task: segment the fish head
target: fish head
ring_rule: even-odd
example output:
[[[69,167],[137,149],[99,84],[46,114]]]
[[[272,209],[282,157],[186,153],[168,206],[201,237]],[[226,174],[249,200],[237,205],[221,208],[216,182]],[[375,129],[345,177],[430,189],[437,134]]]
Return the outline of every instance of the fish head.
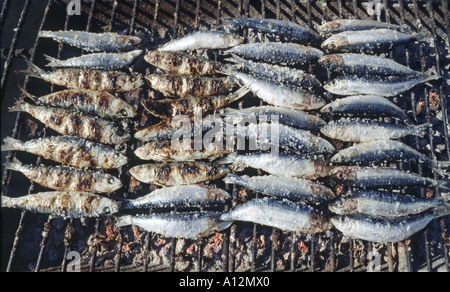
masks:
[[[356,170],[354,167],[350,166],[342,166],[338,167],[334,167],[330,172],[331,177],[335,180],[339,182],[351,182],[355,181],[356,177]]]
[[[327,22],[321,25],[319,29],[322,32],[326,34],[330,34],[334,32],[339,31],[342,25],[340,21],[338,20],[333,21]]]
[[[114,176],[109,174],[105,174],[105,179],[101,180],[102,181],[97,181],[98,187],[98,189],[105,193],[113,192],[114,191],[122,187],[123,185],[120,179]]]
[[[338,35],[334,35],[330,37],[323,42],[321,46],[321,48],[329,51],[347,51],[350,46],[349,43],[348,39],[345,35],[339,34]]]
[[[98,156],[98,160],[103,161],[107,164],[108,164],[109,168],[118,168],[128,163],[128,157],[117,151],[110,152],[112,151],[102,151],[104,152],[99,152]]]
[[[346,214],[353,214],[358,211],[357,210],[358,203],[357,198],[356,196],[350,193],[348,194],[340,197],[336,200],[335,200],[330,203],[329,202],[328,209],[333,213],[341,215]]]
[[[90,209],[92,207],[91,212],[96,215],[104,215],[113,214],[118,212],[120,207],[119,203],[115,201],[105,197],[100,197],[98,198],[93,200],[92,199]]]
[[[160,63],[164,55],[166,55],[171,54],[163,51],[154,50],[150,50],[152,51],[148,51],[144,56],[144,60],[148,63],[155,66]]]
[[[330,221],[328,216],[323,216],[325,215],[313,213],[310,218],[311,226],[309,232],[315,233],[318,232],[324,232],[330,230],[333,226]]]
[[[121,128],[115,128],[115,129],[111,131],[111,140],[113,144],[121,144],[126,142],[130,140],[131,139],[131,135]]]
[[[344,64],[342,56],[339,54],[331,54],[323,56],[318,60],[319,65],[325,68],[327,68],[331,70],[336,70],[342,67]]]
[[[331,157],[330,162],[333,164],[338,164],[345,163],[347,161],[347,157],[343,151],[342,150],[340,151]]]
[[[324,139],[323,139],[318,143],[317,148],[317,153],[326,154],[334,153],[336,149],[335,148],[330,142]]]
[[[343,91],[346,91],[346,82],[345,84],[344,80],[332,79],[332,80],[324,84],[323,86],[325,90],[331,93],[338,94]]]
[[[343,215],[338,215],[336,216],[332,216],[330,219],[331,222],[333,226],[342,232],[345,233],[351,232],[353,228],[353,224],[354,220],[349,216]]]
[[[137,114],[135,109],[130,105],[121,99],[114,99],[111,104],[110,107],[112,109],[111,111],[114,116],[118,118],[131,118],[136,116]]]

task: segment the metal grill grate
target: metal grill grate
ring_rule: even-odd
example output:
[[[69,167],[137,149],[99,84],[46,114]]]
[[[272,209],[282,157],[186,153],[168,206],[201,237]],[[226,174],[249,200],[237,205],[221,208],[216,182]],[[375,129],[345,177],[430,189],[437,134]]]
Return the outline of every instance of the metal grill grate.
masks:
[[[426,229],[405,242],[383,245],[346,238],[334,230],[325,234],[311,234],[289,233],[255,224],[235,223],[218,237],[220,249],[214,257],[207,256],[206,252],[211,253],[211,240],[188,241],[163,238],[157,235],[132,229],[119,231],[111,242],[103,239],[109,235],[111,218],[103,218],[81,221],[76,219],[62,220],[25,212],[2,211],[2,270],[66,271],[68,263],[67,256],[71,250],[82,250],[83,270],[132,271],[173,271],[182,270],[205,271],[263,271],[356,271],[369,269],[372,250],[382,255],[382,269],[390,271],[442,270],[449,271],[449,216],[432,222]],[[67,16],[65,1],[48,0],[39,19],[39,31],[45,29],[76,29],[90,31],[125,31],[130,34],[144,33],[152,46],[195,30],[209,29],[220,23],[220,17],[278,18],[293,21],[313,28],[325,21],[338,18],[374,19],[399,24],[405,24],[416,29],[426,29],[433,37],[433,43],[397,48],[388,56],[419,71],[434,66],[447,81],[450,55],[449,34],[449,10],[447,1],[387,0],[381,1],[383,12],[380,18],[367,14],[366,1],[352,1],[236,0],[178,0],[88,1],[82,3],[82,15]],[[13,71],[24,61],[16,57],[21,40],[26,37],[24,27],[36,14],[33,1],[11,1],[3,0],[0,17],[2,40],[7,29],[14,28],[8,48],[3,49],[1,86],[2,100],[2,130],[6,119],[14,119],[11,127],[2,134],[16,138],[33,136],[27,115],[19,113],[15,116],[5,113],[6,106],[19,96],[17,84],[28,90],[40,88],[48,93],[54,90],[53,86],[47,89],[43,82],[19,76]],[[400,98],[392,100],[412,112],[415,121],[431,121],[436,124],[437,114],[441,114],[438,129],[443,137],[438,137],[431,131],[425,140],[429,147],[427,151],[430,157],[447,161],[450,155],[448,108],[449,85],[445,82],[435,82],[435,92],[424,86],[418,86]],[[31,193],[40,187],[28,183],[18,186],[19,179],[10,171],[3,171],[2,186],[4,194],[19,195],[21,190]],[[50,43],[36,38],[32,46],[24,55],[31,61],[39,64],[40,55],[53,48]],[[118,192],[132,194],[132,181],[124,168],[117,172],[127,188]],[[433,177],[437,175],[407,163],[400,163],[397,167]],[[238,203],[241,188],[227,184],[226,189],[232,193],[231,207]],[[72,54],[71,49],[59,44],[56,55]],[[404,141],[426,151],[423,140]],[[34,135],[46,136],[46,130],[40,125]],[[433,106],[439,95],[440,110],[436,112]],[[20,5],[19,13],[7,13]],[[31,163],[39,164],[42,160],[34,158]],[[160,257],[160,263],[154,261],[155,254]],[[426,197],[426,189],[421,189],[421,195]],[[13,157],[2,157],[2,162]],[[438,188],[433,193],[440,196]],[[418,110],[417,104],[425,104]],[[194,252],[187,252],[189,246]],[[130,149],[120,149],[126,153]],[[219,263],[211,263],[211,258]]]

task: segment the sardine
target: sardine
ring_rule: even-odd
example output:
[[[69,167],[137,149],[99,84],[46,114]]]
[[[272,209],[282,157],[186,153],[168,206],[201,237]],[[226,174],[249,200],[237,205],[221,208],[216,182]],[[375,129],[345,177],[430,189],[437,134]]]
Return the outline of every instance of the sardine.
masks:
[[[231,199],[231,195],[224,190],[203,185],[185,185],[181,186],[176,186],[161,188],[154,191],[144,196],[135,199],[127,200],[123,200],[120,208],[124,209],[147,208],[152,207],[189,207],[208,206],[216,204],[223,204]]]
[[[345,53],[343,54],[332,54],[321,57],[318,62],[321,67],[328,69],[333,72],[341,74],[341,73],[345,73],[363,75],[399,76],[412,77],[416,77],[422,75],[423,73],[409,68],[409,67],[402,65],[391,59],[377,56],[363,54],[349,53]]]
[[[229,167],[212,163],[196,161],[196,162],[163,163],[145,164],[132,167],[129,171],[136,179],[144,183],[162,186],[167,186],[182,185],[195,184],[217,179],[227,174],[232,170]]]
[[[194,141],[189,140],[186,142],[181,142],[180,148],[173,146],[171,140],[159,140],[157,141],[148,142],[135,150],[135,155],[143,160],[150,160],[164,162],[179,162],[199,160],[212,159],[228,154],[232,152],[224,147],[219,147],[214,143],[207,143],[203,145],[201,150],[196,150],[194,146]]]
[[[311,29],[292,22],[282,20],[272,19],[239,18],[221,18],[222,22],[219,27],[221,29],[225,29],[234,31],[241,28],[249,28],[257,32],[258,32],[277,37],[285,41],[294,42],[304,44],[318,45],[322,40],[321,36],[316,33]]]
[[[153,115],[162,119],[169,118],[179,115],[193,116],[196,114],[200,115],[210,113],[222,108],[235,101],[240,99],[250,91],[244,87],[227,94],[221,95],[198,97],[189,97],[181,99],[171,99],[159,100],[145,99],[141,102],[144,108]]]
[[[377,29],[388,29],[395,30],[406,33],[411,33],[411,28],[406,25],[397,25],[389,23],[366,19],[362,20],[358,19],[338,19],[336,20],[327,22],[323,24],[319,27],[320,32],[324,34],[334,34],[346,31],[355,31]]]
[[[67,68],[57,69],[47,72],[29,62],[29,69],[22,72],[29,76],[42,79],[53,84],[63,86],[72,89],[85,89],[97,91],[124,92],[134,90],[144,85],[144,80],[140,74],[134,74],[118,71],[109,71],[90,69]]]
[[[182,75],[214,75],[219,73],[223,65],[222,64],[197,55],[194,55],[183,52],[169,52],[154,50],[147,52],[144,58],[146,62],[168,73]]]
[[[52,160],[60,163],[82,168],[96,168],[111,169],[118,168],[128,163],[128,158],[110,146],[79,138],[70,136],[55,136],[35,139],[25,142],[8,137],[4,139],[4,146],[3,144],[0,151],[24,151],[41,156],[46,159]]]
[[[141,43],[141,39],[135,36],[119,35],[119,34],[110,32],[96,33],[81,31],[71,31],[41,31],[38,33],[38,37],[45,38],[50,38],[56,41],[60,41],[87,51],[106,52],[125,51],[133,49]]]
[[[383,191],[367,190],[359,190],[355,191],[352,191],[329,204],[328,207],[330,211],[336,214],[343,215],[357,214],[364,215],[388,217],[399,217],[421,213],[440,206],[445,206],[450,198],[440,197],[430,199],[428,198],[420,198],[402,194]]]
[[[77,68],[94,69],[113,70],[117,70],[129,67],[133,63],[136,58],[142,54],[143,50],[134,50],[134,51],[123,53],[98,53],[88,54],[64,60],[60,60],[49,56],[48,55],[44,55],[49,63],[46,65],[49,67],[62,67],[69,68],[73,67]]]
[[[224,182],[228,184],[235,184],[257,192],[259,192],[269,196],[280,198],[285,198],[294,201],[301,201],[315,204],[324,202],[335,198],[335,194],[330,189],[323,185],[309,180],[297,178],[288,178],[270,175],[262,176],[254,176],[250,177],[246,175],[240,176],[229,174],[224,178]]]
[[[381,122],[375,120],[353,119],[348,119],[344,118],[344,119],[330,121],[327,125],[321,128],[321,133],[330,138],[348,142],[364,142],[378,140],[384,140],[397,139],[412,135],[415,136],[422,137],[426,135],[428,130],[433,124],[429,123],[418,125],[404,125],[391,123]]]
[[[254,199],[238,205],[229,211],[222,214],[219,218],[224,221],[238,221],[251,222],[277,228],[283,231],[301,232],[308,233],[317,233],[326,231],[332,228],[329,219],[314,208],[310,206],[286,200],[280,200],[272,198],[261,198]]]
[[[60,191],[80,191],[96,193],[107,193],[112,192],[122,187],[121,181],[116,177],[104,172],[61,166],[56,167],[46,166],[25,165],[15,158],[13,160],[5,163],[4,167],[7,169],[14,170],[23,173],[28,179],[45,187]]]
[[[413,124],[411,119],[399,106],[385,98],[377,95],[355,95],[336,100],[324,106],[319,110],[324,114],[338,115],[365,116],[382,116],[393,117],[409,124]]]
[[[446,161],[438,161],[429,158],[415,149],[399,141],[387,140],[381,141],[374,141],[359,143],[341,150],[330,159],[330,162],[334,164],[357,164],[366,165],[374,163],[397,162],[401,162],[399,161],[420,163],[425,165],[443,175],[445,173],[444,169],[450,167],[450,162]]]
[[[234,171],[239,171],[249,167],[262,170],[270,174],[282,177],[295,177],[309,179],[315,179],[329,175],[330,168],[326,161],[322,158],[311,158],[301,155],[286,153],[263,153],[257,153],[241,154],[233,153],[217,161],[217,163],[224,164],[231,164]]]
[[[413,186],[436,187],[447,190],[450,190],[450,180],[446,179],[441,180],[437,180],[412,173],[385,167],[371,167],[349,166],[339,166],[331,169],[330,174],[332,178],[339,182],[349,186],[367,188],[388,187],[392,188]]]
[[[229,227],[233,222],[224,222],[219,220],[220,212],[179,212],[177,213],[168,213],[144,215],[137,216],[129,215],[121,216],[117,218],[116,227],[121,227],[131,225],[135,225],[149,232],[153,232],[161,235],[167,237],[191,239],[197,239],[208,236],[221,231]]]
[[[68,218],[84,218],[97,217],[116,213],[119,209],[119,203],[111,199],[87,192],[54,191],[56,192],[42,192],[19,197],[12,197],[2,196],[2,207],[23,209],[28,211],[52,215],[53,216]]]
[[[321,47],[330,51],[347,52],[356,52],[386,49],[391,49],[395,46],[402,45],[417,41],[426,41],[429,37],[425,30],[415,34],[410,34],[388,29],[371,29],[373,30],[350,31],[342,32],[331,36],[322,43]]]
[[[236,46],[226,51],[225,53],[234,54],[244,58],[253,60],[254,61],[259,61],[271,64],[282,65],[293,67],[301,66],[306,66],[314,62],[325,54],[320,50],[315,48],[292,43],[269,42],[267,43],[249,43]]]
[[[76,136],[93,141],[108,144],[118,144],[126,142],[131,138],[131,135],[127,133],[122,129],[117,126],[114,122],[99,118],[81,114],[81,113],[65,109],[42,106],[37,106],[21,101],[9,109],[11,111],[16,111],[27,112],[50,128],[63,135],[70,136]]]
[[[433,74],[435,70],[433,68],[416,77],[391,76],[387,76],[365,75],[361,76],[353,75],[344,75],[336,77],[324,85],[324,89],[333,94],[340,95],[357,95],[361,94],[366,95],[378,95],[386,97],[390,97],[395,96],[409,90],[419,84],[434,80],[439,80],[441,76]]]
[[[227,49],[234,46],[238,45],[242,43],[244,39],[238,35],[217,31],[197,31],[184,36],[169,42],[161,46],[157,51],[189,51],[205,49]]]
[[[126,102],[110,93],[98,91],[84,90],[78,89],[80,90],[65,90],[38,97],[32,95],[27,92],[23,91],[24,94],[39,104],[44,105],[69,109],[74,109],[91,115],[108,118],[130,118],[136,116],[136,110]]]
[[[404,241],[423,229],[434,219],[450,214],[450,208],[442,209],[440,208],[435,210],[415,215],[407,216],[396,218],[388,218],[368,216],[358,215],[342,215],[331,217],[331,221],[334,226],[345,235],[353,238],[375,242],[387,243],[388,242],[397,242]]]
[[[230,77],[209,77],[185,75],[163,74],[149,74],[145,76],[145,78],[151,87],[165,95],[167,97],[177,98],[199,97],[215,95],[221,94],[232,89],[236,84]]]
[[[258,97],[264,101],[272,105],[297,110],[311,110],[318,109],[325,105],[326,103],[322,97],[315,93],[295,86],[289,85],[263,78],[250,75],[236,70],[237,71],[228,71],[227,74],[236,78],[244,86],[248,88]]]
[[[267,118],[270,120],[272,116],[278,118],[278,122],[285,125],[315,132],[319,131],[322,126],[326,125],[326,122],[316,115],[309,114],[305,112],[280,107],[268,106],[260,106],[256,107],[252,107],[240,109],[226,108],[224,116],[233,118],[235,122],[245,119],[249,119],[256,118],[258,119],[262,117]]]
[[[322,86],[321,82],[313,75],[305,72],[303,70],[276,65],[272,65],[267,63],[260,62],[256,62],[249,60],[244,59],[237,56],[233,56],[232,58],[227,59],[227,61],[235,63],[234,65],[240,68],[241,66],[243,70],[257,76],[269,79],[276,82],[282,82],[280,83],[296,86],[307,89],[316,89]],[[222,71],[226,70],[223,66],[221,70]]]

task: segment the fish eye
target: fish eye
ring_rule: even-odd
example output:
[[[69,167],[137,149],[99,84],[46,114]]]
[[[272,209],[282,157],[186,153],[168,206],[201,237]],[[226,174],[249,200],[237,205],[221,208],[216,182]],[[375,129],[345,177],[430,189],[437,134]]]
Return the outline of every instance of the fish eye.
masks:
[[[118,129],[117,133],[119,136],[123,136],[125,133],[126,132],[122,129]]]
[[[127,116],[128,114],[128,112],[124,109],[123,108],[120,112],[121,115],[123,116]]]
[[[342,216],[339,218],[339,220],[341,223],[345,223],[346,221],[346,217]]]
[[[329,147],[325,145],[323,147],[322,145],[322,150],[327,152],[328,150],[329,152]]]
[[[119,158],[120,157],[120,153],[116,152],[114,155],[114,157]]]
[[[114,178],[110,178],[106,181],[110,184],[112,184],[116,181],[115,180]]]
[[[103,210],[104,213],[107,214],[111,212],[109,207],[105,207]]]

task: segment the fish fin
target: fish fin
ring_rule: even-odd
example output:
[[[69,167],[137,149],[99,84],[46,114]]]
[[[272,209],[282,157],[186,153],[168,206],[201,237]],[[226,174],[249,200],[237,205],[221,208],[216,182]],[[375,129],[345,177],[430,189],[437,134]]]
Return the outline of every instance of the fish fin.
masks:
[[[250,92],[250,90],[247,86],[243,86],[238,89],[230,94],[231,99],[230,102],[233,102],[241,98],[246,95],[246,94]]]
[[[26,59],[27,66],[28,64],[28,69],[26,70],[18,70],[17,72],[25,75],[28,76],[37,78],[42,79],[41,75],[45,71],[40,68],[32,63],[31,61],[27,60]]]
[[[60,65],[60,60],[52,57],[48,55],[44,54],[44,56],[49,63],[45,66],[50,67],[59,67]]]
[[[231,164],[235,163],[237,157],[237,153],[234,152],[216,161],[217,163],[222,165],[223,164]]]
[[[21,90],[23,95],[24,95],[32,100],[37,103],[38,102],[38,98],[35,96],[29,93],[19,85],[19,89]]]
[[[14,157],[12,161],[6,161],[4,165],[5,169],[18,171],[23,164],[16,158]]]
[[[22,150],[23,148],[23,142],[19,140],[15,139],[11,137],[7,137],[4,139],[4,143],[1,147],[1,151],[7,151],[18,150]]]

